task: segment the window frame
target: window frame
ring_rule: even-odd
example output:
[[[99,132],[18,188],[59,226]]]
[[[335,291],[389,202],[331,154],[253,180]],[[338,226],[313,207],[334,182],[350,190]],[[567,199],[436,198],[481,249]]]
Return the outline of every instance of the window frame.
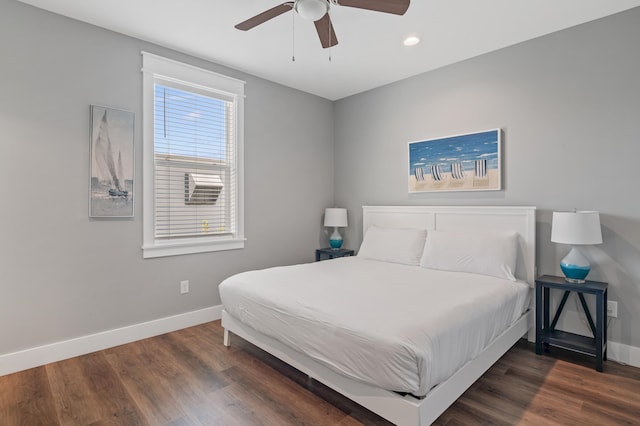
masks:
[[[150,258],[237,249],[244,248],[244,98],[244,81],[142,51],[143,99],[143,153],[142,157],[143,203],[143,258]],[[236,183],[234,204],[236,215],[230,219],[234,224],[235,233],[222,235],[203,236],[167,239],[155,237],[155,154],[154,131],[154,88],[156,81],[171,82],[197,91],[213,92],[232,99],[235,104],[235,157]]]

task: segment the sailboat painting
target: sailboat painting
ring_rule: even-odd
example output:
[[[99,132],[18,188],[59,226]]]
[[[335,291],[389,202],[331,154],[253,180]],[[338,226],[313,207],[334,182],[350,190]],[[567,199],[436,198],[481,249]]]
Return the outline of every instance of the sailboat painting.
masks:
[[[134,112],[125,111],[91,104],[91,137],[90,194],[89,217],[134,217],[134,195],[133,191],[134,177]]]

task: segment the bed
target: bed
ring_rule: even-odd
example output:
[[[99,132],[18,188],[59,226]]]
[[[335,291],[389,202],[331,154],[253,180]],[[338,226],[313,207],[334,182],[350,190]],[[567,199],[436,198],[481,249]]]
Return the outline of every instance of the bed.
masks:
[[[229,332],[236,334],[397,425],[429,425],[503,354],[532,328],[530,303],[535,261],[535,207],[364,206],[363,211],[363,244],[357,257],[246,272],[227,279],[219,286],[224,308],[222,316],[226,345],[230,345]],[[494,246],[513,255],[495,269],[491,269],[492,262],[480,257],[492,252]],[[447,265],[451,252],[459,251],[462,245],[465,256],[464,264]],[[473,267],[474,256],[482,261]]]

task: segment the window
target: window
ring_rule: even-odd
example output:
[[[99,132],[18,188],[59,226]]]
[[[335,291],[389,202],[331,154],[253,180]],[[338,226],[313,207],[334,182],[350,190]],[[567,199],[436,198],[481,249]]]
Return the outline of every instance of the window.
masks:
[[[143,52],[143,254],[144,258],[244,248],[242,170],[244,82],[201,69]]]

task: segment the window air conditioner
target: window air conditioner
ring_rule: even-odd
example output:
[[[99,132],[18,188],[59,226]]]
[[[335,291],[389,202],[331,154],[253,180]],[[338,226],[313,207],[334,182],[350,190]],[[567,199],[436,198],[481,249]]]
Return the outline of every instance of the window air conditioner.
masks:
[[[197,173],[185,173],[185,205],[211,205],[215,204],[224,186],[221,179],[218,175]]]

